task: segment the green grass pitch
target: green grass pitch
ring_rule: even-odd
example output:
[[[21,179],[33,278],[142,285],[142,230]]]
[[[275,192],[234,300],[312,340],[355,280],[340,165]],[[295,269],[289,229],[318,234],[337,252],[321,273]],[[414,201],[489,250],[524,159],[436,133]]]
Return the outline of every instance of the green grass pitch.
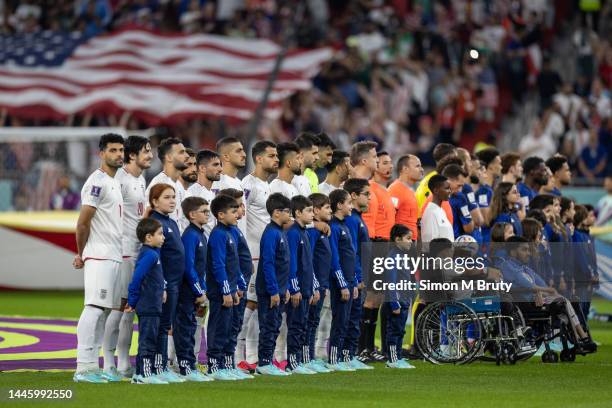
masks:
[[[259,377],[253,380],[234,382],[191,383],[163,386],[136,386],[127,382],[96,385],[76,384],[72,382],[72,372],[38,372],[0,373],[0,407],[24,406],[81,407],[207,407],[374,407],[383,406],[406,407],[606,407],[612,407],[612,323],[592,322],[593,337],[601,344],[597,353],[586,357],[579,356],[575,363],[542,364],[538,357],[514,366],[497,366],[493,363],[477,362],[463,366],[439,366],[417,361],[415,370],[401,371],[387,369],[381,364],[376,365],[376,369],[367,372],[322,374],[314,376],[292,376],[285,378]],[[9,315],[77,318],[81,310],[82,294],[73,292],[0,292],[0,314]],[[6,398],[9,389],[71,389],[75,395],[71,401],[10,402]],[[594,305],[598,312],[612,313],[612,302],[597,300]]]

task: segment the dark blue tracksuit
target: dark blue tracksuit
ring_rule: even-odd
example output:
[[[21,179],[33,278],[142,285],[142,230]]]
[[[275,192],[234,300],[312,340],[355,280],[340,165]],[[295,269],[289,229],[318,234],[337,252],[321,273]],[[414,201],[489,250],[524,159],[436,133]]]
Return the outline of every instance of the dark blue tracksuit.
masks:
[[[237,226],[232,226],[232,233],[237,243],[237,247],[239,259],[240,273],[238,277],[238,289],[243,292],[240,303],[232,308],[232,315],[230,333],[225,350],[225,366],[230,369],[235,368],[234,363],[234,356],[236,349],[238,335],[242,327],[246,302],[246,296],[247,286],[252,273],[252,257],[245,237]]]
[[[168,216],[152,210],[151,217],[159,221],[162,225],[165,241],[160,251],[160,255],[164,277],[167,283],[166,291],[167,293],[167,301],[163,304],[159,332],[158,353],[159,355],[156,361],[156,368],[160,371],[166,370],[168,361],[167,351],[168,333],[174,323],[179,299],[179,290],[183,282],[185,262],[184,249],[179,228],[176,222]]]
[[[563,241],[563,236],[555,230],[551,224],[548,223],[544,225],[543,233],[543,237],[548,243],[548,247],[550,266],[550,274],[549,279],[553,280],[553,286],[559,288],[561,278],[567,279],[572,277],[571,276],[565,277],[565,271],[567,260],[567,255],[563,252],[567,249]]]
[[[206,284],[208,289],[209,305],[209,317],[207,331],[208,346],[207,351],[208,364],[210,374],[225,367],[225,353],[231,329],[233,307],[223,307],[223,296],[228,295],[235,296],[238,286],[238,280],[240,273],[240,266],[236,239],[232,230],[232,226],[228,226],[218,223],[211,232],[208,243],[207,266]]]
[[[281,226],[273,221],[265,227],[260,243],[260,257],[256,279],[256,292],[258,299],[259,341],[258,348],[258,366],[271,365],[277,337],[279,333],[282,319],[280,306],[270,307],[270,297],[278,294],[283,305],[288,285],[290,265],[290,258],[287,237]]]
[[[593,241],[588,230],[575,229],[572,239],[573,243],[573,248],[571,249],[575,255],[574,286],[575,294],[578,298],[579,305],[582,312],[577,314],[582,324],[586,329],[588,315],[590,311],[592,288],[591,282],[592,278],[598,275],[596,260],[596,255]]]
[[[196,361],[194,352],[195,342],[195,333],[197,326],[195,314],[196,310],[195,300],[206,292],[206,284],[205,284],[207,256],[207,240],[202,229],[191,223],[183,232],[182,239],[185,252],[185,275],[179,291],[179,298],[176,316],[173,326],[173,337],[180,371],[182,375],[186,375],[196,368]]]
[[[353,209],[352,214],[345,219],[345,223],[351,233],[352,242],[356,252],[355,275],[356,285],[359,285],[363,280],[363,275],[362,270],[364,265],[369,265],[371,254],[371,247],[368,228],[363,220],[359,211]],[[364,298],[364,291],[359,289],[359,298],[352,301],[349,317],[349,321],[345,341],[345,349],[349,349],[349,357],[352,358],[356,356],[360,333],[360,322],[362,315],[362,309]]]
[[[151,376],[155,374],[154,363],[158,348],[160,319],[162,313],[163,293],[165,284],[160,257],[160,250],[143,244],[136,262],[133,277],[128,289],[128,305],[135,309],[138,316],[139,331],[138,346],[138,352],[136,362],[136,375]]]
[[[304,349],[304,362],[310,361],[310,359],[315,357],[315,347],[317,331],[319,325],[321,312],[327,289],[329,289],[329,285],[331,266],[331,250],[328,236],[322,233],[315,228],[308,228],[307,231],[309,235],[311,248],[313,252],[313,267],[314,275],[319,286],[320,299],[318,303],[310,306],[308,314],[307,331],[306,336],[308,347]]]
[[[401,353],[404,335],[405,335],[405,327],[409,312],[410,304],[410,297],[402,294],[397,291],[389,291],[386,295],[386,299],[382,308],[382,313],[387,314],[386,345],[386,351],[389,361],[395,362],[401,358]],[[385,277],[385,281],[391,283],[396,283],[402,280],[411,278],[411,274],[409,270],[398,270],[394,268],[386,270]],[[400,250],[397,246],[393,245],[387,257],[394,259],[397,255],[403,256],[404,252]],[[399,315],[393,312],[399,310]]]
[[[290,256],[290,276],[296,277],[290,280],[289,288],[291,295],[300,291],[302,298],[296,308],[291,303],[287,305],[287,344],[288,366],[293,370],[304,361],[304,348],[307,347],[306,334],[306,318],[308,314],[309,305],[309,301],[313,293],[315,282],[313,267],[313,255],[308,234],[305,228],[295,222],[287,232]]]
[[[513,226],[514,235],[519,236],[523,235],[522,225],[517,213],[512,211],[507,211],[498,215],[495,219],[491,224],[492,226],[498,223],[507,223]]]
[[[330,348],[328,355],[330,364],[335,364],[341,361],[349,361],[350,354],[348,349],[346,348],[345,339],[347,332],[352,304],[352,292],[355,285],[355,275],[356,253],[354,248],[350,231],[343,220],[334,217],[331,221],[330,225],[331,229],[330,246],[332,254],[330,288],[330,302],[332,313],[332,319],[329,344]],[[341,289],[347,289],[350,295],[348,301],[341,301]],[[342,356],[338,355],[341,351]]]

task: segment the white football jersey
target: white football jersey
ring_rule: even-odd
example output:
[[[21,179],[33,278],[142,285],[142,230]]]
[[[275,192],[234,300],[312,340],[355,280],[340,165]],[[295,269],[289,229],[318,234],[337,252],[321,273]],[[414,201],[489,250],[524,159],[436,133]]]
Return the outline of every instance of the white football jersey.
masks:
[[[284,181],[280,179],[276,178],[270,184],[270,189],[271,193],[280,193],[286,197],[290,199],[299,194],[299,193],[295,186]]]
[[[247,231],[246,238],[252,257],[258,258],[260,254],[260,240],[265,228],[270,221],[270,217],[266,208],[266,202],[271,192],[270,184],[249,173],[242,181],[242,185],[244,193],[244,198],[247,211]]]
[[[299,195],[302,195],[306,197],[309,197],[312,193],[309,181],[307,177],[303,175],[299,175],[301,176],[294,176],[291,183],[297,190]]]
[[[216,194],[223,189],[231,188],[239,190],[244,191],[241,184],[241,180],[237,177],[233,177],[223,174],[222,174],[219,181],[215,181],[210,189]],[[247,229],[246,213],[245,216],[238,221],[238,226],[242,233],[246,236]],[[243,200],[246,207],[246,201],[243,196]]]
[[[123,198],[121,192],[121,186],[118,180],[110,176],[99,168],[88,177],[81,191],[81,206],[90,206],[97,209],[91,221],[90,233],[83,251],[83,260],[89,258],[103,260],[110,260],[122,262],[123,211]]]
[[[192,185],[188,189],[186,194],[186,198],[194,196],[203,198],[210,204],[215,197],[216,193],[197,182]],[[216,224],[216,220],[212,213],[209,217],[209,222],[203,226],[204,234],[208,238],[212,230]]]
[[[133,257],[137,256],[141,246],[136,234],[136,229],[139,222],[143,216],[147,201],[145,193],[146,191],[146,183],[143,175],[135,177],[123,168],[117,171],[115,178],[121,185],[121,191],[123,198],[123,256],[128,256]]]
[[[179,225],[181,232],[187,227],[189,223],[185,218],[182,212],[181,204],[186,196],[186,192],[180,181],[178,180],[175,182],[167,175],[162,171],[156,176],[152,179],[146,191],[147,203],[150,191],[153,185],[160,184],[168,184],[174,187],[175,191],[176,201],[176,207],[173,213],[170,214],[170,218],[171,218]]]
[[[321,193],[329,196],[330,193],[338,188],[328,183],[324,182],[320,184],[319,185],[319,193]]]

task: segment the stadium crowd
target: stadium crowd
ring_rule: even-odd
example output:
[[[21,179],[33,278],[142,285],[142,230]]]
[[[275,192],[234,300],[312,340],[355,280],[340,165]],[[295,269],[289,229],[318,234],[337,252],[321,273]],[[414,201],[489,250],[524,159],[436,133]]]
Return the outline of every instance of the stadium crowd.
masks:
[[[280,376],[374,369],[368,362],[385,361],[388,368],[413,369],[402,347],[411,305],[424,300],[394,292],[385,297],[371,287],[370,258],[382,250],[391,256],[442,244],[470,240],[490,259],[488,267],[473,272],[483,279],[511,282],[524,302],[535,306],[558,305],[573,334],[572,344],[579,353],[595,352],[596,346],[588,334],[589,299],[599,280],[590,229],[595,219],[594,210],[561,194],[572,178],[567,158],[558,154],[545,160],[537,155],[522,160],[520,154],[487,148],[473,154],[447,143],[437,143],[432,155],[437,168],[426,176],[420,159],[413,154],[391,155],[372,141],[358,141],[344,151],[327,134],[303,132],[292,142],[259,141],[247,152],[237,138],[227,137],[218,141],[215,150],[192,151],[176,138],[163,139],[156,152],[163,169],[147,184],[142,174],[153,165],[153,152],[148,138],[107,134],[100,137],[100,167],[90,176],[81,190],[81,207],[76,236],[78,251],[73,266],[85,271],[85,305],[77,327],[78,342],[75,381],[103,383],[129,377],[134,383],[159,384],[188,381],[235,380],[251,379],[253,374]],[[135,312],[140,322],[136,370],[130,366],[129,352]],[[202,337],[206,337],[206,372],[198,364]],[[245,167],[248,153],[255,164],[254,170],[240,179],[237,174]],[[382,349],[375,348],[376,325],[380,324]],[[524,247],[502,253],[504,241]],[[388,279],[398,281],[400,271],[391,269]],[[100,369],[97,356],[102,348],[105,365]]]
[[[314,79],[312,90],[298,92],[286,100],[280,120],[264,119],[258,130],[258,139],[287,143],[303,131],[326,132],[338,147],[347,150],[355,141],[371,140],[394,156],[408,152],[418,156],[425,167],[434,167],[433,150],[437,143],[451,143],[471,149],[489,145],[515,146],[523,158],[536,154],[545,159],[560,151],[566,158],[581,184],[598,185],[611,167],[612,131],[610,97],[612,52],[609,19],[612,7],[609,1],[592,11],[563,1],[383,1],[379,0],[346,2],[308,0],[291,47],[332,46],[336,51]],[[164,32],[209,33],[231,36],[267,38],[280,42],[293,17],[291,1],[132,1],[92,0],[54,2],[53,8],[41,0],[15,2],[4,0],[0,2],[0,32],[11,35],[40,30],[77,30],[89,35],[125,28],[145,28]],[[63,157],[61,166],[71,179],[73,189],[84,180],[69,171],[67,155],[56,155],[68,149],[61,142],[55,149],[16,143],[0,145],[0,178],[15,179],[31,170],[35,159]],[[212,147],[219,138],[232,135],[244,140],[246,127],[229,127],[221,120],[195,120],[163,131],[194,147]],[[132,130],[143,127],[126,112],[121,117],[80,114],[62,121],[41,121],[11,116],[1,113],[1,126],[61,125],[66,126],[124,126]],[[504,117],[521,122],[520,106],[528,99],[536,99],[536,118],[528,117],[530,130],[514,132],[502,127]],[[27,198],[38,187],[29,183],[14,185],[13,209],[42,209]],[[65,189],[60,170],[54,177],[60,184],[58,191]],[[52,203],[51,190],[42,201]]]

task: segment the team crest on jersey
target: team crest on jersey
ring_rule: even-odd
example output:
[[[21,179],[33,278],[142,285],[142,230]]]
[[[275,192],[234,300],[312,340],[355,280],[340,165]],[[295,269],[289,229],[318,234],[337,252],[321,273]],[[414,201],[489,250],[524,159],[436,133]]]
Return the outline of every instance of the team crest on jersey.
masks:
[[[96,186],[94,185],[91,190],[90,195],[95,197],[99,197],[102,189],[100,186]]]

